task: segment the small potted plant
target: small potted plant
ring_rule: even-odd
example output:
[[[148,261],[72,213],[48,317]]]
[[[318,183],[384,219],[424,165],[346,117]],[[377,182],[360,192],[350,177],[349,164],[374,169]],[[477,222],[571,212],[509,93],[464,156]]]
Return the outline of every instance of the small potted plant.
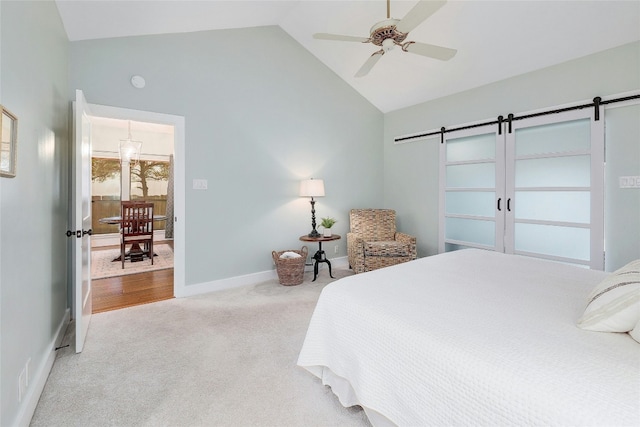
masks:
[[[332,235],[331,228],[337,221],[333,218],[329,217],[326,217],[321,219],[321,225],[324,229],[323,234],[325,237],[329,237]]]

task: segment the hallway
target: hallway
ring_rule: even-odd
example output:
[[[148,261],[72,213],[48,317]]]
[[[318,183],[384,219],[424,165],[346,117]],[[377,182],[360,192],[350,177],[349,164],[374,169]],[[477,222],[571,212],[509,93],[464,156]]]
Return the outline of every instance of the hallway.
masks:
[[[119,309],[174,298],[173,280],[174,268],[129,275],[92,280],[92,314]]]

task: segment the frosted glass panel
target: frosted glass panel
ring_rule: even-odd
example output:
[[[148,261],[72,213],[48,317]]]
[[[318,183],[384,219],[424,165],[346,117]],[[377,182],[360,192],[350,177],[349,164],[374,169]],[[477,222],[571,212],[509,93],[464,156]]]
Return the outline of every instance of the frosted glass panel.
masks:
[[[470,247],[462,245],[455,244],[449,243],[445,243],[445,252],[449,252],[466,249],[469,249]]]
[[[456,165],[446,166],[446,187],[451,188],[495,188],[495,163],[479,163],[477,164]]]
[[[521,187],[590,187],[590,156],[586,155],[584,156],[556,157],[524,160],[517,160],[515,167],[515,184],[516,188]]]
[[[452,139],[448,139],[446,143],[446,162],[452,162],[487,159],[495,159],[495,132],[488,134]]]
[[[495,217],[495,192],[447,192],[445,195],[446,199],[445,208],[446,214],[456,214],[480,216],[491,217]]]
[[[446,218],[446,234],[445,239],[457,240],[476,243],[491,246],[495,246],[495,222],[491,221],[454,218]]]
[[[570,258],[588,261],[590,257],[590,230],[583,228],[565,227],[544,225],[515,223],[515,250]]]
[[[551,221],[570,222],[588,224],[590,221],[590,193],[586,191],[579,191],[572,192],[566,191],[548,192],[526,191],[515,192],[515,219],[521,219],[542,220]]]
[[[588,151],[590,148],[590,119],[579,120],[538,126],[516,130],[516,138],[515,151],[516,157],[535,154],[562,152],[583,151]]]

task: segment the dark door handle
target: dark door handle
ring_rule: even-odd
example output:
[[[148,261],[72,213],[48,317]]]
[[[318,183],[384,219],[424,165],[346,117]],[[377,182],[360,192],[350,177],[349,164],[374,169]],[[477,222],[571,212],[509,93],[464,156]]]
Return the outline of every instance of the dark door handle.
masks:
[[[497,203],[497,210],[500,211],[501,211],[501,198],[498,198]]]
[[[510,204],[511,200],[510,197],[507,201],[507,209],[510,213],[511,209]]]

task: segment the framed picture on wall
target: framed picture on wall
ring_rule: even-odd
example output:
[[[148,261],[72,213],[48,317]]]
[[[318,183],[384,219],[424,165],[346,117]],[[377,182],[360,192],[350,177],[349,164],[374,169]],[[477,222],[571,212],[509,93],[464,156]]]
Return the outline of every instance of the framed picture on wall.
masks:
[[[0,160],[0,176],[5,177],[16,177],[17,146],[17,124],[18,120],[16,116],[0,105],[0,119],[1,137]]]

